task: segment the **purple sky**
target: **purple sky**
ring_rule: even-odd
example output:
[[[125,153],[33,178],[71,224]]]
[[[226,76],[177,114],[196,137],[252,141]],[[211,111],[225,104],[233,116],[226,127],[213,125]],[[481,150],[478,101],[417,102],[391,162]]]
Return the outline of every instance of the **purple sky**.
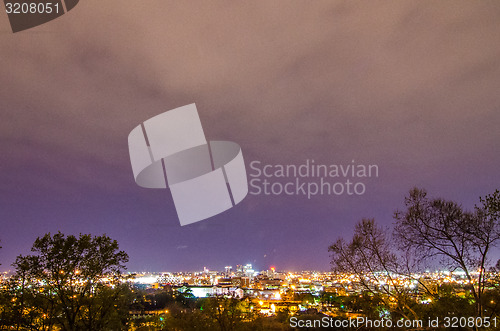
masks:
[[[402,206],[404,196],[413,185],[428,189],[430,195],[456,200],[471,209],[479,197],[500,188],[500,3],[496,1],[417,1],[217,2],[84,0],[68,14],[34,29],[12,35],[5,12],[0,15],[0,241],[0,270],[8,270],[16,255],[28,253],[35,238],[49,232],[106,234],[119,241],[121,248],[130,254],[129,270],[172,271],[222,268],[226,265],[252,263],[258,268],[329,270],[328,245],[341,235],[351,236],[354,223],[364,217],[374,217],[382,224],[391,225],[393,211]],[[228,140],[240,143],[247,166],[253,160],[276,164],[299,164],[309,159],[328,164],[362,163],[379,165],[380,177],[367,182],[367,192],[362,196],[323,197],[249,196],[236,207],[211,219],[180,227],[169,191],[141,189],[134,183],[128,154],[127,135],[136,125],[161,112],[195,102],[208,140]]]

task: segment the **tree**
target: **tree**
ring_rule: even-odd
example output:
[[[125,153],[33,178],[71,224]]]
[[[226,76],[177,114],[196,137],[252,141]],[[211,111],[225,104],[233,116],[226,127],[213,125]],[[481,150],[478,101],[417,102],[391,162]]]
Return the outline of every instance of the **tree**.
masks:
[[[474,211],[466,211],[457,203],[440,199],[429,199],[425,190],[413,188],[405,199],[405,209],[394,212],[395,228],[392,237],[388,229],[377,226],[373,219],[364,219],[356,225],[352,240],[348,242],[341,238],[328,248],[332,255],[332,265],[334,271],[356,276],[357,291],[363,290],[372,295],[380,294],[381,305],[390,311],[406,318],[411,317],[415,319],[429,316],[431,307],[433,316],[447,316],[455,314],[483,316],[496,314],[498,292],[490,289],[498,279],[492,278],[489,258],[492,248],[500,244],[500,194],[498,190],[492,194],[480,199],[480,204],[475,206]],[[467,282],[465,286],[469,293],[462,299],[455,294],[456,287],[438,286],[419,276],[419,271],[434,265],[435,259],[439,259],[450,271],[461,270],[465,273]],[[425,306],[420,304],[417,295],[404,286],[404,282],[416,284],[418,293],[432,299],[432,304]]]
[[[396,211],[395,216],[396,223],[395,234],[401,248],[409,254],[418,258],[421,264],[428,263],[435,258],[439,258],[452,270],[460,269],[465,272],[476,307],[476,316],[483,316],[482,297],[485,291],[486,279],[486,269],[489,263],[488,257],[492,247],[496,246],[500,240],[499,208],[500,204],[500,195],[499,191],[480,199],[481,205],[475,207],[473,212],[464,211],[461,206],[454,202],[441,199],[429,199],[425,190],[414,188],[405,199],[405,211]]]
[[[357,277],[356,282],[361,286],[361,290],[370,295],[376,295],[384,308],[394,313],[407,319],[418,319],[418,314],[412,309],[412,301],[409,297],[407,291],[399,284],[398,277],[402,274],[399,259],[390,243],[390,237],[388,238],[386,230],[376,225],[375,220],[371,219],[362,219],[355,227],[353,239],[348,244],[342,237],[329,247],[331,254],[333,270],[341,274],[356,275]]]
[[[238,299],[234,298],[226,298],[222,296],[216,296],[204,299],[203,308],[204,313],[217,325],[220,331],[228,331],[235,330],[238,324],[247,318],[245,311],[249,311],[244,307],[244,303]]]
[[[13,265],[16,271],[15,281],[19,289],[15,296],[20,305],[18,322],[27,323],[26,316],[36,314],[28,323],[33,324],[38,320],[46,324],[54,324],[63,330],[71,331],[76,330],[102,330],[122,323],[122,316],[128,314],[127,303],[128,287],[121,282],[121,273],[125,268],[124,263],[128,262],[128,255],[119,249],[117,242],[104,235],[100,236],[82,235],[76,237],[71,235],[66,237],[60,232],[54,235],[47,234],[41,238],[37,238],[32,248],[33,255],[19,256]]]

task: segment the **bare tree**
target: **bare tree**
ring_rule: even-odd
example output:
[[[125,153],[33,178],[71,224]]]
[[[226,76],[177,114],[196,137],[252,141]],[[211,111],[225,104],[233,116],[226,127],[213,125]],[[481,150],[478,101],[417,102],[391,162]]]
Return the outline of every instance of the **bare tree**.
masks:
[[[500,239],[499,222],[499,205],[500,197],[498,191],[481,199],[481,206],[476,206],[473,212],[464,211],[461,206],[454,202],[441,199],[429,199],[425,190],[414,188],[405,199],[405,211],[396,211],[395,216],[396,223],[395,236],[398,240],[399,247],[409,254],[418,258],[422,265],[425,265],[437,257],[452,270],[462,269],[470,285],[470,290],[474,299],[477,316],[482,316],[482,296],[485,290],[486,278],[486,269],[489,263],[488,257],[492,247],[498,244]]]
[[[358,284],[363,290],[373,294],[380,294],[384,305],[390,310],[406,318],[411,317],[417,319],[419,314],[425,314],[425,308],[419,307],[417,297],[401,284],[402,279],[418,284],[419,291],[423,290],[426,296],[439,299],[440,307],[451,312],[457,309],[470,309],[463,305],[463,301],[444,299],[438,291],[434,291],[425,280],[420,277],[419,271],[435,264],[437,259],[452,271],[462,270],[467,280],[466,286],[469,290],[473,299],[476,316],[483,316],[488,295],[484,296],[489,278],[488,270],[490,266],[489,256],[493,247],[497,246],[500,241],[500,195],[499,191],[480,199],[480,204],[476,206],[473,211],[466,211],[457,203],[440,199],[429,199],[425,190],[413,188],[405,199],[405,209],[395,212],[395,227],[392,237],[388,229],[377,226],[373,219],[364,219],[355,226],[353,238],[348,242],[341,238],[328,248],[331,253],[333,270],[338,272],[357,276]]]
[[[369,293],[374,294],[383,294],[381,299],[386,307],[407,319],[411,317],[418,320],[418,315],[412,308],[411,300],[408,293],[400,283],[398,277],[401,276],[401,263],[391,244],[390,236],[387,235],[388,231],[376,225],[374,219],[364,219],[356,224],[352,241],[347,244],[343,238],[337,240],[334,244],[329,247],[331,254],[333,270],[339,273],[350,274],[356,275],[360,286]]]

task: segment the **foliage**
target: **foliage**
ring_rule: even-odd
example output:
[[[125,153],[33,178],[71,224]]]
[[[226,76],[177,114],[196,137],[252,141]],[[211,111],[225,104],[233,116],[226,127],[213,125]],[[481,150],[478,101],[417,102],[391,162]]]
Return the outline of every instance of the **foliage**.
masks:
[[[95,236],[85,235],[65,237],[61,232],[54,235],[49,234],[37,239],[32,248],[33,255],[18,256],[14,264],[16,273],[9,283],[7,294],[11,301],[10,315],[16,327],[42,330],[56,328],[63,330],[105,330],[118,328],[126,322],[130,294],[128,285],[122,283],[121,271],[128,260],[127,254],[119,250],[117,242],[106,236]]]

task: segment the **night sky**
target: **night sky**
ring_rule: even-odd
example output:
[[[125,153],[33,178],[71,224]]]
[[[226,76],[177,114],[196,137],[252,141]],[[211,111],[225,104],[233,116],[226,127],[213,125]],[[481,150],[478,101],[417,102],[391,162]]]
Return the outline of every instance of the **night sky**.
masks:
[[[391,226],[393,212],[403,206],[403,198],[414,185],[428,190],[430,196],[454,200],[471,209],[480,197],[500,188],[500,3],[496,1],[314,1],[250,1],[246,2],[85,0],[67,14],[38,28],[12,34],[5,12],[0,13],[0,246],[0,271],[7,271],[18,254],[28,254],[34,240],[48,232],[108,234],[130,255],[129,271],[188,271],[252,263],[258,271],[275,265],[278,270],[330,270],[327,247],[340,236],[351,236],[355,223],[363,217],[373,217],[385,226]],[[366,180],[366,194],[359,196],[248,196],[234,208],[207,220],[180,227],[169,190],[140,189],[133,180],[126,137],[135,126],[155,115],[191,103],[196,103],[207,139],[235,141],[241,146],[247,167],[254,159],[269,164],[302,164],[308,158],[324,164],[377,164],[380,177]]]

